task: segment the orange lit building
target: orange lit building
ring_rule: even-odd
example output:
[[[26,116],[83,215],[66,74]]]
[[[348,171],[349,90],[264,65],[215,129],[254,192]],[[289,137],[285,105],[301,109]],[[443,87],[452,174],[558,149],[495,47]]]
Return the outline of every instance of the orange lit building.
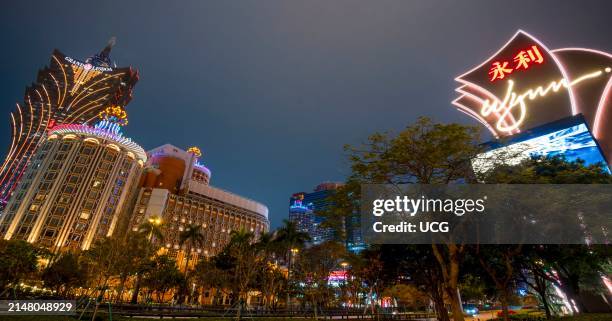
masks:
[[[164,239],[161,245],[170,255],[176,258],[180,267],[185,265],[185,250],[179,242],[179,235],[190,225],[196,224],[201,226],[205,239],[204,246],[192,249],[190,265],[194,265],[200,257],[215,255],[229,242],[231,231],[244,229],[257,235],[269,229],[268,210],[266,206],[260,203],[210,185],[211,171],[200,163],[201,152],[195,147],[186,151],[172,145],[166,144],[148,152],[149,157],[141,181],[141,186],[130,225],[133,230],[138,230],[138,226],[152,217],[161,218]]]

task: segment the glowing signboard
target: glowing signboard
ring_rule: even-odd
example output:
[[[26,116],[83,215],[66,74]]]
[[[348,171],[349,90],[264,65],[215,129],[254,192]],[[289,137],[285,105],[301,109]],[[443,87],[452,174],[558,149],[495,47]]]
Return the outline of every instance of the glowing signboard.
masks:
[[[509,68],[509,61],[497,61],[493,62],[488,75],[491,75],[491,81],[494,81],[498,79],[504,79],[507,74],[511,74],[514,70],[527,69],[534,64],[541,64],[545,61],[537,45],[532,45],[529,49],[523,50],[516,54],[513,60],[515,64],[514,68]]]
[[[591,129],[594,137],[609,160],[612,156],[612,122],[606,121],[612,118],[612,97],[612,55],[601,51],[579,48],[570,48],[551,50],[542,42],[523,31],[518,31],[510,40],[484,62],[456,78],[460,85],[456,90],[460,96],[452,102],[459,110],[480,122],[497,138],[515,135],[557,120],[581,114],[584,118],[586,126]]]
[[[472,160],[472,166],[477,173],[484,174],[497,165],[516,165],[530,157],[547,156],[562,156],[569,161],[583,160],[586,165],[602,164],[608,172],[610,171],[598,145],[584,122],[584,118],[579,115],[539,127],[508,139],[489,143],[489,150]]]

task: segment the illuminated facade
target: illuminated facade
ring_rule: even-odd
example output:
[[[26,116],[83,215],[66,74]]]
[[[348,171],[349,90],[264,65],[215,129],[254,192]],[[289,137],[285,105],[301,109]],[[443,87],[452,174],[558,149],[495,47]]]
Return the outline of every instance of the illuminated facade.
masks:
[[[520,145],[534,151],[538,156],[550,153],[557,155],[567,153],[573,159],[580,158],[601,159],[607,166],[612,158],[612,61],[612,54],[590,49],[580,48],[549,49],[544,43],[524,31],[518,31],[510,40],[484,62],[455,79],[460,85],[456,90],[459,96],[453,103],[459,110],[483,124],[498,141],[497,145],[507,145],[520,136],[525,139],[529,139],[529,143]],[[557,128],[564,139],[539,130],[554,122],[569,119],[581,119],[583,128],[580,124],[573,123],[574,128]],[[534,131],[548,136],[535,140]],[[590,155],[594,151],[601,153],[601,158]],[[581,150],[589,153],[584,155],[577,155]],[[587,135],[593,138],[589,141]]]
[[[298,229],[302,232],[308,233],[311,238],[311,243],[316,245],[328,241],[333,240],[335,232],[332,228],[321,226],[326,219],[319,214],[330,208],[332,204],[329,199],[343,183],[326,182],[318,185],[313,192],[308,193],[302,192],[293,194],[290,199],[289,210],[289,220],[295,223]]]
[[[152,217],[161,218],[163,233],[163,244],[158,244],[172,256],[176,258],[179,265],[184,266],[186,247],[180,245],[179,235],[190,225],[200,225],[205,239],[203,246],[192,249],[189,265],[193,266],[201,256],[211,256],[217,254],[229,241],[231,231],[243,229],[252,232],[257,236],[269,230],[268,210],[265,205],[221,189],[209,186],[211,171],[199,162],[201,152],[196,148],[191,148],[186,151],[168,144],[154,149],[148,152],[149,157],[140,184],[140,189],[131,222],[132,230],[137,231],[139,226]]]
[[[83,62],[65,55],[57,50],[53,52],[49,66],[39,71],[36,83],[26,88],[23,104],[18,103],[15,110],[10,114],[12,140],[4,160],[0,167],[0,211],[5,205],[19,181],[35,152],[43,144],[45,133],[52,127],[59,124],[91,124],[105,107],[113,105],[126,106],[131,99],[133,88],[138,79],[138,72],[130,68],[117,68],[111,64],[109,54],[113,43],[109,43],[100,53],[89,58]]]
[[[88,249],[95,240],[127,229],[129,217],[124,213],[129,213],[129,204],[133,202],[146,157],[146,153],[141,147],[122,135],[118,124],[103,119],[94,126],[79,124],[66,124],[54,126],[48,133],[34,155],[30,165],[20,181],[6,207],[4,215],[0,219],[0,234],[5,239],[19,239],[42,245],[54,250],[75,249]]]

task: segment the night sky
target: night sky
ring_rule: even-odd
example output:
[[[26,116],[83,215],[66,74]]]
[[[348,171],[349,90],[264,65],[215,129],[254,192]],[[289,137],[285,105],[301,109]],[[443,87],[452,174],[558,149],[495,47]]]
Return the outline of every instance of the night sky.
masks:
[[[346,1],[280,1],[23,1],[3,2],[0,12],[0,107],[0,153],[5,154],[10,139],[9,112],[22,100],[25,86],[35,80],[37,70],[47,64],[54,47],[72,57],[83,59],[103,48],[111,35],[118,38],[111,57],[120,67],[133,65],[140,73],[133,100],[127,107],[130,123],[123,131],[147,150],[167,142],[183,148],[198,145],[204,153],[203,161],[212,171],[212,185],[255,199],[269,206],[272,227],[277,227],[288,214],[288,198],[294,192],[309,191],[322,181],[341,181],[348,175],[348,163],[342,149],[344,143],[359,144],[375,131],[400,130],[420,116],[428,116],[443,122],[477,123],[451,107],[450,101],[456,97],[454,77],[481,62],[502,45],[520,28],[536,36],[551,48],[580,46],[612,52],[612,1]]]

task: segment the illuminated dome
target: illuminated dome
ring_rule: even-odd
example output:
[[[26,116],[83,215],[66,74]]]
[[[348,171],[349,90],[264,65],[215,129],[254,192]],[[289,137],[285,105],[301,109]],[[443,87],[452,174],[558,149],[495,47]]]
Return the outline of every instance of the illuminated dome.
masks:
[[[70,135],[91,138],[95,138],[107,141],[109,146],[115,145],[119,148],[123,148],[126,152],[130,153],[139,161],[143,163],[148,159],[143,148],[130,139],[123,136],[118,125],[116,123],[112,123],[105,121],[101,121],[93,127],[79,124],[64,124],[58,125],[49,130],[48,135],[48,139],[52,139],[60,137],[66,138]]]
[[[102,120],[108,121],[109,122],[114,123],[120,126],[125,126],[128,124],[127,113],[121,106],[110,106],[105,109],[99,113],[98,117]]]
[[[201,150],[197,147],[193,146],[187,149],[187,152],[193,154],[198,158],[202,156]]]

